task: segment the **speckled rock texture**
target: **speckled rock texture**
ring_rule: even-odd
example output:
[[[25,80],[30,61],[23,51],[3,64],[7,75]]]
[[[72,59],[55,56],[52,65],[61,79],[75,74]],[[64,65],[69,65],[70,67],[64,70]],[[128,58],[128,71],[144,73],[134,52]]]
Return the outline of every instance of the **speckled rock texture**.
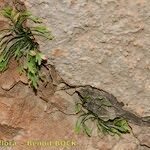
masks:
[[[126,108],[141,116],[145,116],[150,115],[150,6],[150,0],[70,0],[26,0],[25,2],[27,9],[31,10],[33,14],[43,18],[45,25],[51,29],[55,38],[52,42],[48,42],[41,47],[41,50],[46,50],[44,52],[50,57],[50,61],[54,63],[61,76],[68,84],[75,85],[91,85],[100,89],[102,89],[116,96],[118,100],[123,102],[126,104]]]
[[[70,85],[79,85],[83,86],[89,84],[100,89],[102,89],[114,95],[117,99],[125,104],[126,109],[140,116],[150,116],[150,51],[149,47],[150,35],[150,6],[149,0],[59,0],[22,0],[26,5],[27,9],[31,11],[34,15],[41,17],[48,28],[51,29],[55,38],[53,41],[43,41],[43,39],[39,39],[42,45],[40,50],[48,55],[50,63],[53,63],[59,73],[58,77],[56,71],[49,70],[52,74],[47,86],[40,85],[36,96],[31,89],[27,85],[27,80],[26,76],[20,76],[16,69],[16,63],[12,63],[7,71],[0,75],[0,141],[13,140],[17,142],[17,146],[6,147],[0,146],[0,150],[90,150],[150,150],[150,127],[138,126],[134,124],[130,124],[132,128],[133,133],[127,134],[120,137],[107,135],[107,136],[102,135],[98,136],[95,134],[90,138],[83,133],[77,134],[74,131],[75,124],[78,116],[66,115],[57,110],[61,110],[67,113],[73,113],[75,108],[74,103],[75,99],[80,97],[73,95],[75,89],[61,90],[65,84],[59,82],[59,75]],[[26,142],[31,140],[46,141],[74,140],[77,145],[69,147],[53,146],[55,147],[37,146],[28,146]],[[0,9],[4,6],[10,5],[12,0],[0,0]],[[4,19],[0,17],[0,28],[6,27],[7,23]],[[19,0],[14,0],[16,4],[20,9]]]

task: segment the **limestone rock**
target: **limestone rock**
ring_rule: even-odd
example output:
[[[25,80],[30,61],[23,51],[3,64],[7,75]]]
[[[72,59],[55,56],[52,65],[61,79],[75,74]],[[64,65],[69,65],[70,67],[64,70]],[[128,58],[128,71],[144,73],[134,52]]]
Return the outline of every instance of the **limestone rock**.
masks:
[[[125,0],[88,0],[49,0],[26,0],[25,2],[27,9],[31,10],[33,14],[43,18],[45,25],[52,30],[53,35],[56,36],[54,40],[49,42],[41,39],[41,48],[50,58],[50,62],[53,62],[61,77],[68,83],[72,85],[91,85],[113,94],[119,101],[123,101],[126,105],[126,108],[141,116],[145,116],[150,115],[150,105],[149,101],[150,97],[150,46],[149,42],[150,40],[150,32],[149,28],[150,24],[148,20],[150,11],[150,0],[139,0],[133,1],[129,0],[123,1]]]
[[[41,47],[50,58],[50,62],[54,64],[60,75],[68,84],[75,85],[92,85],[113,94],[120,101],[125,102],[127,108],[137,113],[141,116],[149,115],[150,111],[150,106],[149,102],[150,94],[150,82],[149,78],[150,74],[150,47],[149,43],[150,39],[150,32],[149,27],[150,23],[148,19],[150,10],[149,6],[150,0],[138,0],[134,1],[128,0],[125,1],[121,0],[81,0],[25,0],[26,8],[32,11],[34,15],[43,17],[45,25],[52,29],[55,39],[51,42],[44,43]],[[39,149],[43,150],[47,150],[51,149],[56,150],[60,149],[85,150],[133,150],[147,150],[149,145],[149,136],[147,132],[149,128],[145,128],[142,133],[143,128],[137,128],[136,138],[132,135],[127,135],[119,138],[108,136],[95,136],[90,138],[81,133],[78,135],[74,133],[74,127],[77,116],[67,115],[55,110],[60,109],[69,112],[73,111],[74,106],[74,102],[71,95],[73,91],[64,92],[59,86],[59,91],[54,92],[51,85],[54,84],[56,86],[61,83],[60,77],[56,76],[56,72],[52,70],[54,82],[49,85],[47,89],[41,87],[41,91],[50,100],[46,102],[33,93],[32,89],[18,81],[28,82],[24,79],[21,79],[13,69],[17,69],[14,67],[7,72],[0,76],[0,107],[0,139],[13,140],[17,141],[17,146],[9,148],[13,150],[26,150],[30,149],[35,150]],[[75,141],[75,146],[65,147],[30,147],[25,143],[33,139],[41,141],[70,140]],[[0,0],[0,8],[7,5],[13,1],[8,0]],[[0,23],[0,29],[5,23],[3,19]],[[50,103],[56,104],[50,107]],[[77,95],[73,95],[77,100]],[[49,112],[45,110],[49,107]],[[39,41],[42,43],[42,39]],[[56,82],[58,79],[60,82]]]

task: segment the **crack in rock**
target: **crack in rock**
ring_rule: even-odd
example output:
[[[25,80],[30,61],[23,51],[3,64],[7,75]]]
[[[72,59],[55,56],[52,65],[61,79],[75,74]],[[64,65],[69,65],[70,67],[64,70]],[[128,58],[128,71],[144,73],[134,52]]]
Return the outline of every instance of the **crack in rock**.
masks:
[[[0,124],[0,132],[1,134],[7,136],[5,137],[13,138],[19,134],[19,133],[22,129],[23,128],[16,127],[16,128],[6,124]]]

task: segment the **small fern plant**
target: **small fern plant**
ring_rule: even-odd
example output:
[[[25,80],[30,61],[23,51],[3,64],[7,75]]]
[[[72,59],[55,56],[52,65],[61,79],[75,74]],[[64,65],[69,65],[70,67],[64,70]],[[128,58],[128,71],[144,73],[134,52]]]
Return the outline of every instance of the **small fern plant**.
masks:
[[[1,13],[4,17],[8,19],[9,23],[9,27],[6,29],[0,30],[0,72],[4,72],[7,68],[8,70],[9,63],[11,59],[15,59],[18,63],[21,73],[26,73],[27,77],[28,77],[29,85],[33,87],[36,90],[38,87],[38,83],[41,78],[40,77],[40,69],[43,64],[46,60],[46,57],[39,50],[39,44],[35,41],[35,36],[40,36],[50,40],[54,39],[53,38],[50,31],[45,27],[40,25],[42,23],[40,19],[36,17],[32,16],[32,14],[28,11],[24,11],[20,12],[15,9],[16,8],[7,7],[3,9]],[[39,26],[32,27],[28,27],[25,23],[29,20],[38,25]]]
[[[84,107],[84,104],[87,103],[87,98],[84,98],[83,103],[76,103],[75,108],[75,112],[80,115],[76,123],[75,128],[75,132],[78,134],[82,132],[87,134],[90,138],[92,136],[92,132],[96,124],[98,135],[102,132],[103,134],[118,135],[120,135],[119,136],[123,134],[130,133],[131,131],[131,127],[129,125],[127,120],[121,117],[117,117],[113,119],[114,120],[108,119],[107,121],[102,119],[99,115],[95,113],[90,110],[87,109],[89,108]],[[103,107],[111,107],[111,105],[110,103],[106,101],[103,105]],[[88,125],[92,125],[94,127],[92,127]],[[88,98],[90,98],[89,95]]]

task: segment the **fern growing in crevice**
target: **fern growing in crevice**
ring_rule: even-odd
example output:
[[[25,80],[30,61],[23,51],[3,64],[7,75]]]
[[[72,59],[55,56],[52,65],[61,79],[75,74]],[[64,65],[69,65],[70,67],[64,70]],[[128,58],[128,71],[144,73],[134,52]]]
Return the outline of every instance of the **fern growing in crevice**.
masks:
[[[16,60],[21,68],[21,71],[26,73],[27,77],[28,77],[29,83],[34,89],[37,89],[38,85],[38,81],[40,80],[40,69],[46,59],[45,55],[42,54],[39,50],[39,44],[35,41],[35,36],[40,36],[50,40],[54,39],[53,38],[50,31],[45,27],[43,26],[28,27],[25,22],[29,20],[35,23],[41,24],[42,23],[40,19],[36,17],[32,16],[31,12],[25,11],[20,12],[15,9],[16,8],[7,7],[3,9],[1,13],[4,17],[8,19],[9,23],[9,28],[0,30],[1,37],[0,38],[0,72],[3,72],[8,68],[10,60],[13,58]]]
[[[81,101],[83,103],[76,103],[75,107],[76,113],[80,114],[80,115],[76,123],[75,128],[75,132],[78,133],[82,132],[87,134],[90,138],[92,135],[93,129],[94,129],[96,125],[98,133],[102,133],[101,132],[105,134],[115,135],[119,135],[120,136],[121,134],[130,133],[131,129],[131,128],[129,125],[127,120],[122,117],[116,117],[112,119],[108,119],[106,120],[96,113],[90,109],[89,110],[87,106],[85,106],[88,101],[92,101],[92,97],[91,99],[89,95],[88,97],[84,97]],[[102,104],[99,108],[100,109],[103,107],[112,107],[109,101],[103,98],[99,99],[101,100]],[[96,104],[93,105],[94,108],[94,105],[98,105]]]

